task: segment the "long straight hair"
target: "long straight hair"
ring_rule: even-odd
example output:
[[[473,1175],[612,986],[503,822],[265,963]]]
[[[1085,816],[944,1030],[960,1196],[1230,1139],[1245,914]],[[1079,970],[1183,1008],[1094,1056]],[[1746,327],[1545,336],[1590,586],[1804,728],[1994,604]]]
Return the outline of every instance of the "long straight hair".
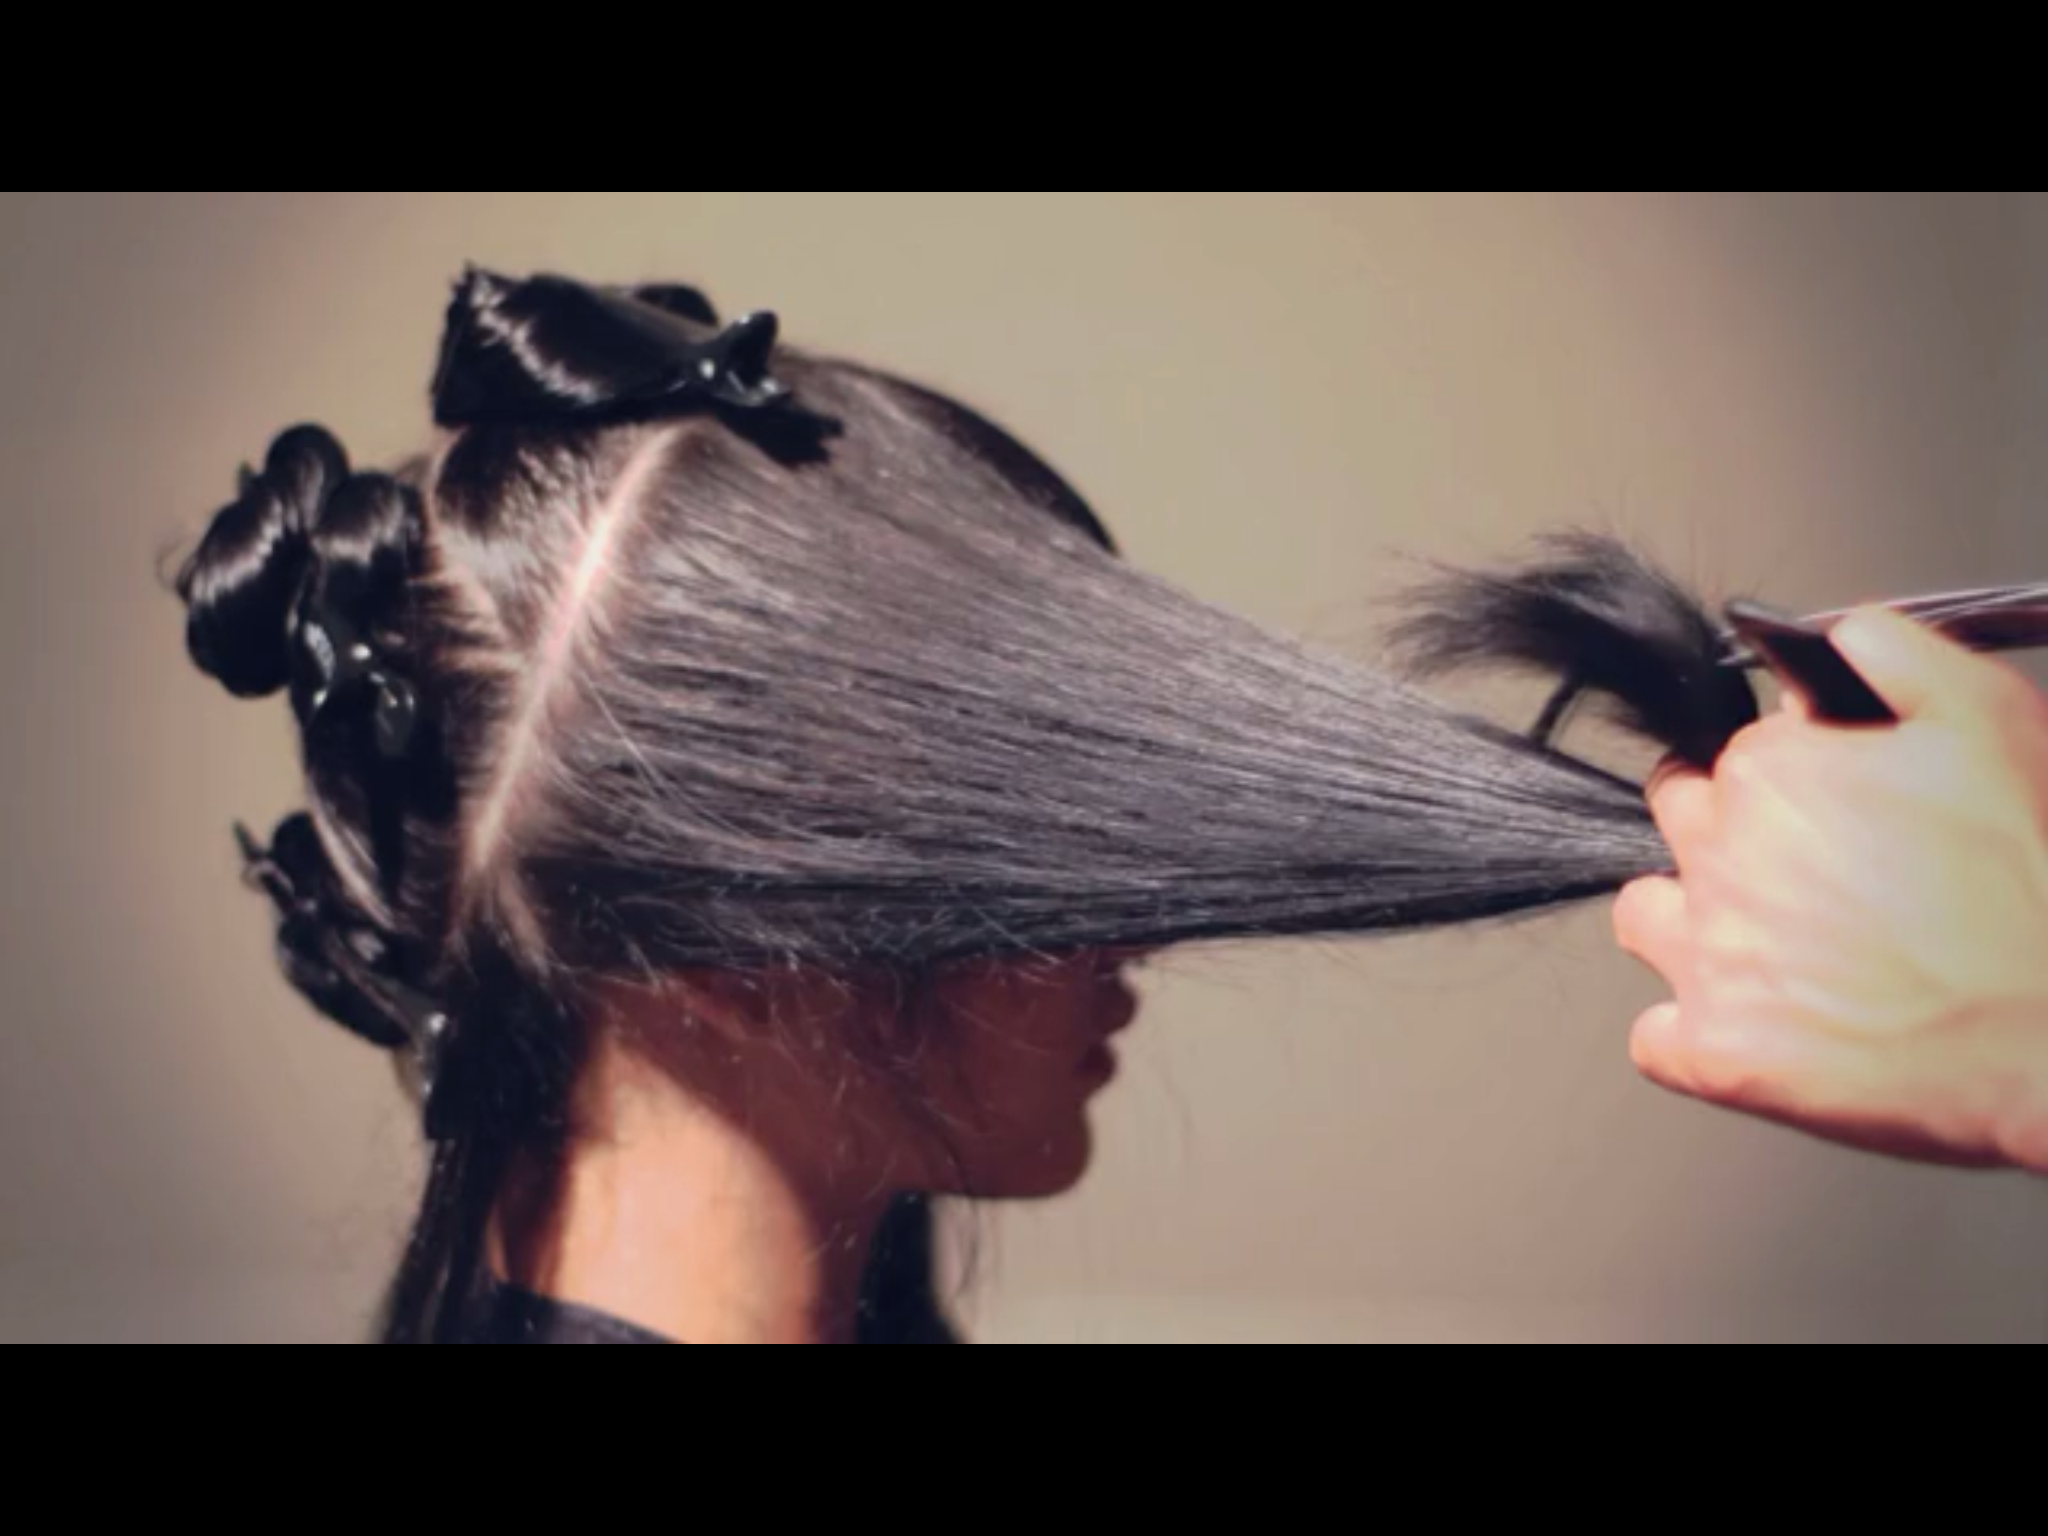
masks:
[[[435,397],[441,438],[401,474],[356,473],[324,429],[288,431],[215,521],[181,576],[191,656],[238,697],[289,693],[302,725],[308,808],[248,850],[252,874],[278,905],[284,970],[320,1011],[381,1047],[417,1040],[421,1002],[453,1024],[452,1097],[383,1332],[392,1343],[452,1338],[480,1279],[483,1235],[510,1157],[558,1138],[599,980],[804,965],[918,982],[952,960],[1463,924],[1598,897],[1669,863],[1638,786],[1523,733],[1445,708],[1388,672],[1303,645],[1130,566],[1076,490],[999,427],[956,401],[866,367],[765,346],[758,319],[723,331],[702,297],[674,287],[622,290],[469,272],[450,307]],[[1616,545],[1582,539],[1507,574],[1457,577],[1428,592],[1398,640],[1416,665],[1530,666],[1614,705],[1644,735],[1703,761],[1757,715],[1748,685],[1711,665],[1715,633],[1694,597]],[[930,1289],[929,1215],[914,1201],[891,1219],[864,1309],[876,1342],[946,1338]],[[361,710],[332,708],[332,666],[306,665],[308,616],[339,613],[418,707],[405,752],[390,750],[387,688]],[[740,366],[725,394],[679,391],[679,367]]]

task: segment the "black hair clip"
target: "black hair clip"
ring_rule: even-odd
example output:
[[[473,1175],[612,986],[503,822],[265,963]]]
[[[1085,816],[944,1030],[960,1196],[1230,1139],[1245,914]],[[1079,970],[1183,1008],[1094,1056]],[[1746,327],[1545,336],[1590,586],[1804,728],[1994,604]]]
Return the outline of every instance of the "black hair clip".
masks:
[[[301,614],[297,627],[299,677],[296,691],[307,726],[339,709],[368,708],[373,716],[375,744],[382,758],[393,762],[408,755],[418,732],[419,702],[415,686],[390,667],[366,633],[326,594]]]
[[[518,281],[471,267],[458,286],[449,314],[432,392],[436,422],[443,427],[538,423],[704,405],[755,411],[785,403],[790,393],[769,372],[780,324],[773,313],[752,313],[722,328],[709,302],[697,290],[662,285],[633,289],[592,286],[566,277],[544,275]]]
[[[288,975],[321,1012],[359,1039],[396,1057],[401,1077],[418,1102],[428,1140],[440,1142],[459,1134],[463,1094],[459,1087],[460,1070],[454,1064],[455,1024],[452,1012],[403,979],[405,959],[385,935],[364,926],[330,901],[321,873],[308,865],[326,859],[310,816],[300,812],[280,826],[272,846],[265,848],[245,826],[235,827],[247,881],[269,897],[281,917],[276,941]]]
[[[402,983],[386,982],[383,989],[400,1018],[409,1040],[400,1054],[401,1072],[420,1109],[425,1137],[430,1143],[449,1140],[460,1131],[458,1076],[452,1069],[457,1030],[452,1016],[436,1002]]]

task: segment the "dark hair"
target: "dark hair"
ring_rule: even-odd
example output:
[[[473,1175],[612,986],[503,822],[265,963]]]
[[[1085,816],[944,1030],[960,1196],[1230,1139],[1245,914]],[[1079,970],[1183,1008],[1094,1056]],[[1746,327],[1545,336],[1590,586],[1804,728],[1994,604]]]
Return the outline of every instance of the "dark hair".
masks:
[[[768,354],[757,319],[720,332],[710,306],[688,289],[615,290],[469,274],[451,307],[435,399],[444,440],[401,476],[353,472],[335,439],[315,427],[285,433],[182,570],[192,658],[239,697],[290,690],[302,724],[309,807],[249,856],[279,908],[284,970],[319,1010],[378,1045],[397,1047],[451,1022],[439,1139],[418,1222],[386,1310],[391,1342],[448,1338],[479,1277],[482,1234],[511,1156],[557,1136],[593,980],[700,968],[806,965],[916,979],[955,959],[1464,923],[1602,895],[1668,863],[1637,786],[1536,740],[1444,708],[1386,676],[1272,633],[1127,565],[1074,489],[1006,433],[959,403],[870,369],[786,350]],[[1707,758],[1756,715],[1747,684],[1708,665],[1714,633],[1689,595],[1613,545],[1575,543],[1529,571],[1438,587],[1402,638],[1422,663],[1524,661],[1621,703],[1656,740]],[[913,1202],[890,1223],[866,1309],[875,1339],[939,1338],[925,1210]],[[330,657],[294,658],[343,621],[417,700],[403,753],[381,728],[392,687],[339,708]]]

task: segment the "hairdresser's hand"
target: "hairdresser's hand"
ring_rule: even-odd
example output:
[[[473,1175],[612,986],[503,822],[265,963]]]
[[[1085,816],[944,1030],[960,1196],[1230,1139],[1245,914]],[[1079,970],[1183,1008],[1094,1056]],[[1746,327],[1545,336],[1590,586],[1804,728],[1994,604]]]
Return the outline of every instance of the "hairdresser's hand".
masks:
[[[1644,1016],[1634,1031],[1634,1060],[1647,1077],[1672,1090],[1862,1148],[1925,1161],[2048,1171],[2048,700],[2017,672],[1884,611],[1864,611],[1835,629],[1836,644],[1903,720],[1895,729],[1839,729],[1811,723],[1799,700],[1739,736],[1711,776],[1668,767],[1651,787],[1651,803],[1678,865],[1679,879],[1646,880],[1625,891],[1615,913],[1619,942],[1666,978],[1676,999]]]

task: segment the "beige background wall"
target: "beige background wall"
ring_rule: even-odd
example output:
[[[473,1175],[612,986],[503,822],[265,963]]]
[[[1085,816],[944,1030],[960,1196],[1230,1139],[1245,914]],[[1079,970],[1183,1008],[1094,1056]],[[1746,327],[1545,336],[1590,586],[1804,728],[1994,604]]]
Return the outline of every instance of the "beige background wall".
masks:
[[[402,1222],[415,1151],[383,1063],[305,1013],[274,976],[260,904],[236,889],[227,827],[294,804],[286,710],[232,705],[182,661],[177,608],[155,585],[158,550],[197,529],[278,426],[318,418],[371,459],[416,441],[445,284],[463,262],[702,281],[727,308],[778,307],[795,337],[920,375],[993,411],[1075,476],[1138,560],[1214,600],[1361,654],[1406,555],[1494,558],[1538,530],[1587,520],[1633,533],[1702,585],[1814,606],[1904,588],[2048,571],[2048,207],[2036,193],[0,193],[0,818],[0,1338],[355,1338]],[[1252,948],[1182,957],[1145,981],[1149,1017],[1126,1084],[1103,1111],[1103,1162],[1084,1195],[1049,1210],[987,1216],[970,1317],[983,1339],[2048,1339],[2048,1191],[2017,1182],[1889,1167],[1676,1103],[1635,1081],[1625,1027],[1656,989],[1608,947],[1603,910],[1508,929],[1411,941]]]

